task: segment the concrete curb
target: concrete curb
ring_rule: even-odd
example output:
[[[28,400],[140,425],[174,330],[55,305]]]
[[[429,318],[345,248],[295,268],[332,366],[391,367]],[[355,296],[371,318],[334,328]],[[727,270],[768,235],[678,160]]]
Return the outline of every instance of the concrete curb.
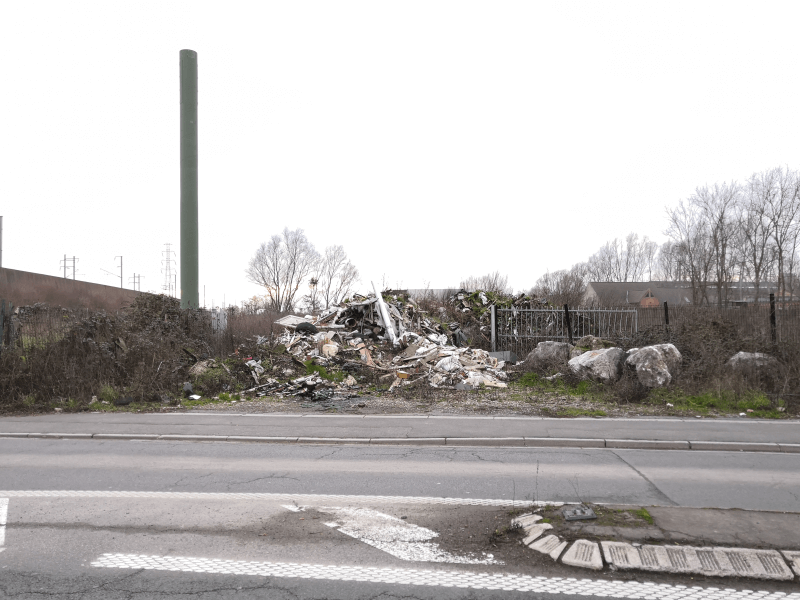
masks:
[[[731,442],[711,441],[628,440],[621,439],[508,437],[504,438],[439,437],[375,438],[342,438],[297,436],[275,437],[175,434],[60,433],[0,433],[0,438],[74,439],[162,441],[216,442],[276,443],[378,445],[457,446],[556,448],[597,448],[702,451],[800,453],[800,444]]]

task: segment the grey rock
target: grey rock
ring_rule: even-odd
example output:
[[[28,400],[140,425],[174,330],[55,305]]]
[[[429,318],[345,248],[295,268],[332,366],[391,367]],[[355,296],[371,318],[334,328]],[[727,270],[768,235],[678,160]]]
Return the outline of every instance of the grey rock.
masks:
[[[741,372],[745,372],[749,371],[759,373],[769,372],[777,370],[778,362],[776,358],[763,353],[757,353],[739,352],[727,361],[726,365],[733,370]]]
[[[572,348],[570,344],[563,342],[549,341],[545,341],[537,344],[536,348],[529,353],[525,362],[529,364],[533,362],[565,363],[569,361]]]
[[[640,348],[630,349],[625,364],[636,372],[637,378],[642,385],[651,388],[662,387],[670,384],[677,375],[679,370],[682,358],[681,354],[673,344],[661,344]]]
[[[571,371],[583,379],[590,379],[603,382],[614,381],[618,380],[621,376],[626,353],[620,348],[613,347],[605,349],[588,351],[570,360],[568,364]]]

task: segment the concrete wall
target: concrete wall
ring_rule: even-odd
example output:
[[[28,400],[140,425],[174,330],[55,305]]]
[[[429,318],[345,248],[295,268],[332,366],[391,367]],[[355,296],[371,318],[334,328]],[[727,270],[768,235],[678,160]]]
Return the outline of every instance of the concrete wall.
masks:
[[[72,308],[86,308],[116,310],[131,303],[142,292],[110,286],[79,281],[52,276],[4,268],[0,268],[0,298],[11,302],[16,306],[23,306],[41,302],[51,305]]]

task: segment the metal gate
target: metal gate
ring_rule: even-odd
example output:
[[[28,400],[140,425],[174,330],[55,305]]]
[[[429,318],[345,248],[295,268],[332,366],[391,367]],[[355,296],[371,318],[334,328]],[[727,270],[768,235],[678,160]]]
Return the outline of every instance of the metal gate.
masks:
[[[638,311],[635,309],[565,308],[527,309],[492,309],[492,348],[497,351],[510,350],[522,358],[541,341],[563,341],[572,343],[587,335],[613,340],[620,340],[632,337],[638,330]]]

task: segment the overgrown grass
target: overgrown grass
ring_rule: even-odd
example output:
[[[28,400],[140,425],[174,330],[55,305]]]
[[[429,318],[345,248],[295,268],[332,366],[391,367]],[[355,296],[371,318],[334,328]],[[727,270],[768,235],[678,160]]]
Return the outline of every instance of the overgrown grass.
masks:
[[[707,415],[713,412],[725,414],[744,414],[749,417],[758,418],[770,418],[777,419],[785,417],[786,413],[777,409],[785,407],[785,403],[779,400],[774,403],[762,392],[757,390],[748,390],[739,394],[733,391],[724,389],[693,394],[686,394],[677,389],[652,390],[646,402],[653,404],[672,404],[672,408],[677,411],[684,411]]]
[[[574,396],[588,396],[592,390],[592,386],[591,382],[585,380],[576,382],[566,381],[560,378],[550,381],[535,372],[528,372],[523,374],[516,383],[521,386],[527,388],[537,388],[548,391],[553,391]]]

